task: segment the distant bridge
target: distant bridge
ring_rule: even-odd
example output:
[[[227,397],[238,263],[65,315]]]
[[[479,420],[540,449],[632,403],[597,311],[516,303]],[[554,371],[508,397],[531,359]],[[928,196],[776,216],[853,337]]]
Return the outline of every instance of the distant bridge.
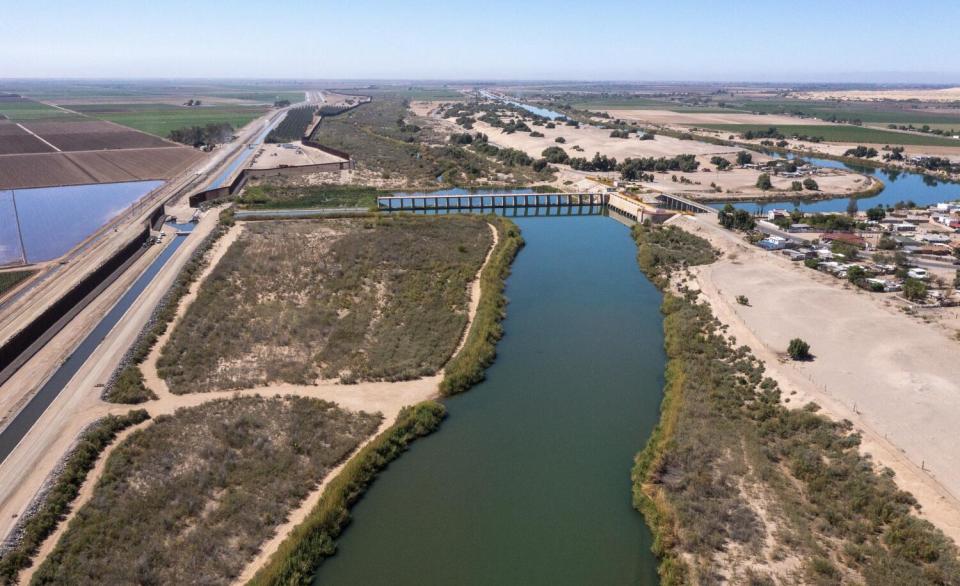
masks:
[[[523,208],[600,207],[606,206],[609,200],[609,195],[604,193],[577,193],[556,192],[546,193],[515,194],[511,193],[491,194],[458,194],[444,195],[436,194],[381,196],[377,198],[378,209],[382,211],[400,211],[469,210]]]

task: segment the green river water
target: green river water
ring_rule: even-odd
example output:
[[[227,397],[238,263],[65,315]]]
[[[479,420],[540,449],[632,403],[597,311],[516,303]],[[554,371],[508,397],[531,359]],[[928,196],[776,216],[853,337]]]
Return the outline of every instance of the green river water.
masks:
[[[637,269],[635,246],[626,227],[603,215],[581,217],[516,219],[527,244],[516,259],[506,288],[510,303],[496,362],[487,372],[487,380],[464,394],[445,401],[450,415],[435,434],[418,441],[382,474],[352,511],[353,521],[339,540],[338,553],[320,566],[315,585],[596,585],[657,584],[656,561],[650,551],[651,537],[641,514],[632,508],[630,474],[633,456],[643,447],[656,422],[662,393],[664,363],[660,294]]]

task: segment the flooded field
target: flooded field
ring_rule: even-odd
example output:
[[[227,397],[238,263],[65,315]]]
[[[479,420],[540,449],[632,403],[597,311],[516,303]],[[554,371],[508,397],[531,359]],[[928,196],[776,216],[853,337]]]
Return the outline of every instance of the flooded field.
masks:
[[[33,263],[47,261],[60,257],[112,219],[127,210],[147,194],[162,185],[162,180],[0,191],[0,264]]]

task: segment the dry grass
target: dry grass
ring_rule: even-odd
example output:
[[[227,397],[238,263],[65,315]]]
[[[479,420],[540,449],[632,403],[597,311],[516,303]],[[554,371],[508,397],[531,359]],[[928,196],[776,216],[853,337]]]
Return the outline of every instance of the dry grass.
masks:
[[[338,463],[354,450],[361,440],[376,431],[380,416],[342,411],[333,404],[305,397],[247,397],[217,400],[156,419],[154,424],[128,437],[111,455],[91,501],[79,510],[60,542],[34,577],[34,583],[105,584],[227,584],[239,573],[290,510]]]
[[[260,386],[273,382],[304,384],[338,377],[346,383],[361,380],[404,380],[435,373],[451,356],[467,323],[468,285],[480,268],[492,238],[484,219],[470,216],[423,217],[392,217],[309,221],[252,222],[212,272],[162,352],[157,368],[174,393],[181,393]]]

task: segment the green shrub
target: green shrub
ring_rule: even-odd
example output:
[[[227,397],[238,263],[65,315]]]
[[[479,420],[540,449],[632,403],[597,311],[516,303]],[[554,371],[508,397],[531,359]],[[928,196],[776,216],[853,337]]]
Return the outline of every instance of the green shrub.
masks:
[[[329,484],[320,500],[305,520],[290,533],[265,565],[255,575],[247,586],[311,584],[316,570],[325,558],[334,554],[336,549],[335,541],[349,521],[349,510],[369,487],[379,472],[400,455],[412,441],[436,430],[445,415],[445,408],[437,402],[427,401],[402,410],[395,424],[358,452]]]
[[[495,345],[503,335],[500,323],[505,316],[506,299],[503,293],[505,279],[509,274],[512,262],[523,243],[519,230],[513,222],[499,217],[491,217],[499,234],[499,241],[480,277],[481,296],[475,317],[463,347],[445,366],[445,375],[439,389],[443,395],[452,395],[466,390],[484,379],[484,369],[492,363],[496,354]]]
[[[59,522],[65,518],[78,494],[81,486],[101,453],[122,430],[147,420],[150,415],[144,410],[134,410],[123,416],[109,415],[99,420],[85,431],[67,457],[62,470],[36,512],[27,519],[22,521],[22,537],[19,543],[0,558],[0,579],[5,584],[13,584],[21,570],[30,566],[34,556],[46,538],[54,532]]]
[[[806,360],[810,359],[810,345],[806,342],[798,338],[794,338],[789,343],[787,351],[788,355],[794,360]]]

